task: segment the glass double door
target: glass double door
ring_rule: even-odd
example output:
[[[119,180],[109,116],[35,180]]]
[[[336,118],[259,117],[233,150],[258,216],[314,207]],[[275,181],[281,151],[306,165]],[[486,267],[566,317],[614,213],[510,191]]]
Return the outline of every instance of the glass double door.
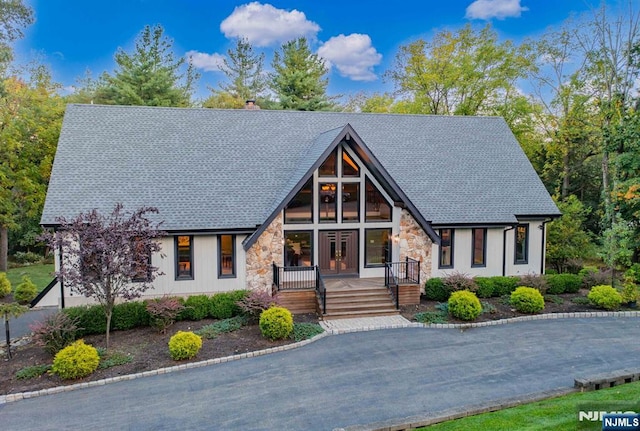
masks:
[[[320,270],[323,275],[358,275],[358,230],[333,230],[331,231],[319,231],[319,264]]]

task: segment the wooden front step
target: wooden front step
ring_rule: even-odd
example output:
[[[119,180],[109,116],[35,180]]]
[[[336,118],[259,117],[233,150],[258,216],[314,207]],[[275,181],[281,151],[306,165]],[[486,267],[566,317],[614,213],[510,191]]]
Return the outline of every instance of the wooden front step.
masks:
[[[387,289],[383,287],[358,287],[352,288],[327,289],[326,294],[326,312],[323,316],[323,319],[331,319],[355,317],[367,317],[398,314],[393,301]]]
[[[282,306],[286,308],[294,314],[299,314],[316,313],[318,309],[317,306],[318,306],[315,289],[306,289],[304,290],[286,290],[277,292],[278,303]]]

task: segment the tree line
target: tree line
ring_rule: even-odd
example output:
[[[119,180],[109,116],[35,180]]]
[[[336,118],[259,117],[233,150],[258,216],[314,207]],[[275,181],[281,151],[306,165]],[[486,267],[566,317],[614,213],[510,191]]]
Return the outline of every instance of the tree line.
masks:
[[[504,118],[564,215],[549,226],[548,261],[562,272],[577,259],[598,257],[611,266],[628,266],[640,259],[640,125],[637,81],[640,69],[639,13],[631,7],[619,15],[611,14],[606,5],[584,17],[565,22],[561,27],[550,29],[538,40],[501,41],[491,25],[478,29],[468,25],[456,30],[439,31],[430,39],[421,38],[400,47],[384,79],[394,85],[394,92],[369,94],[359,93],[343,98],[328,94],[329,70],[324,60],[314,53],[305,37],[286,42],[276,51],[267,73],[264,54],[256,52],[249,41],[240,37],[226,53],[221,69],[225,77],[205,100],[194,100],[194,91],[199,77],[190,59],[176,56],[172,42],[161,25],[147,26],[139,33],[131,53],[119,48],[114,54],[116,68],[93,79],[90,74],[80,79],[75,93],[64,97],[44,65],[16,66],[11,55],[11,45],[33,20],[33,11],[18,0],[0,12],[0,71],[2,78],[0,93],[0,271],[6,269],[8,253],[38,247],[39,222],[65,104],[80,103],[242,109],[247,99],[254,99],[262,109],[327,110],[384,113],[446,115],[497,115]]]

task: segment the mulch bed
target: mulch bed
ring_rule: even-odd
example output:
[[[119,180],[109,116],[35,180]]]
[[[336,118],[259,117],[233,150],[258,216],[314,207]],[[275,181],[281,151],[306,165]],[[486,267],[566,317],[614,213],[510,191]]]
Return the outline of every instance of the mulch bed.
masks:
[[[214,339],[203,339],[203,346],[196,358],[190,361],[175,361],[171,359],[168,349],[169,338],[179,330],[188,331],[196,330],[214,322],[211,318],[195,322],[185,321],[177,322],[169,328],[166,335],[160,334],[153,328],[141,328],[125,331],[115,331],[111,333],[111,341],[110,352],[115,351],[132,356],[131,363],[100,370],[85,379],[65,381],[53,375],[45,374],[37,378],[22,380],[16,378],[16,372],[28,366],[51,364],[53,359],[42,348],[31,343],[13,349],[13,359],[0,358],[0,396],[12,393],[25,392],[142,372],[185,363],[229,356],[294,343],[291,339],[275,341],[268,340],[263,337],[257,325],[249,325],[230,333],[221,334]],[[547,300],[543,313],[600,311],[588,305],[581,305],[571,302],[573,298],[586,296],[588,290],[583,290],[578,293],[557,295],[552,298],[556,301]],[[515,311],[503,298],[488,298],[481,301],[492,305],[492,311],[481,315],[474,322],[492,321],[526,315]],[[424,311],[436,311],[437,302],[424,300],[424,296],[419,305],[401,307],[401,314],[409,320],[413,320],[416,313]],[[92,335],[84,338],[86,343],[99,347],[105,347],[105,335]],[[295,316],[295,322],[318,322],[318,316],[311,314]],[[469,323],[448,317],[448,323]]]

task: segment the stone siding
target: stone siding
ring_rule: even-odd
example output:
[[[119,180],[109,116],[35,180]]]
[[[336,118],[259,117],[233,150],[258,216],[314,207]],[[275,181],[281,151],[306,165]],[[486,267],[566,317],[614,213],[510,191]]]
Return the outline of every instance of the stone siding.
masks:
[[[426,280],[431,277],[432,261],[431,255],[432,245],[432,241],[408,211],[403,209],[401,215],[400,223],[399,242],[400,253],[399,255],[401,262],[407,257],[421,262],[420,267],[420,278],[422,286]]]
[[[279,266],[283,266],[283,231],[282,224],[283,220],[281,212],[270,224],[246,253],[246,279],[247,289],[252,290],[259,290],[271,292],[273,276],[272,265],[273,261]]]

